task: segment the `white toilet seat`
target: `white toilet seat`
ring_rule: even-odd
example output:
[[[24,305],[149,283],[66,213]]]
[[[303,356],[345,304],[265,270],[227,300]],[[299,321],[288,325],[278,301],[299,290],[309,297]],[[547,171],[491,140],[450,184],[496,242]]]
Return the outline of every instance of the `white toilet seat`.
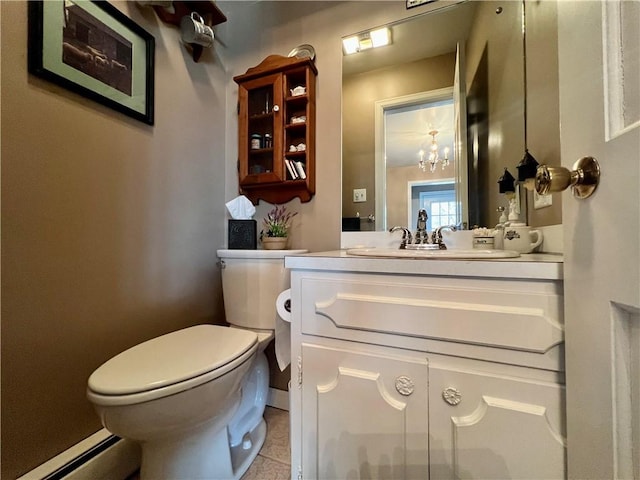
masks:
[[[215,379],[234,369],[254,356],[258,346],[258,337],[255,332],[214,325],[198,325],[155,338],[126,350],[100,366],[89,378],[87,396],[93,402],[99,405],[127,405],[145,402],[177,393]]]

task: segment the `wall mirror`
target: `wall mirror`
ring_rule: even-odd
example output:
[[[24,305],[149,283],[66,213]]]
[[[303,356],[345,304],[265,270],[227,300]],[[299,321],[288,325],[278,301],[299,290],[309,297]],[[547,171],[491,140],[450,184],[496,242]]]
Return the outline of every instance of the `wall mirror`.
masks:
[[[498,193],[497,181],[506,167],[514,174],[528,144],[526,132],[546,122],[550,129],[539,132],[542,159],[534,154],[540,163],[559,164],[559,133],[557,115],[557,49],[552,37],[533,54],[546,60],[535,70],[533,82],[527,82],[526,55],[538,47],[532,43],[555,30],[555,2],[527,2],[467,1],[437,9],[389,24],[391,44],[380,48],[370,48],[343,57],[342,99],[343,105],[342,165],[342,203],[343,231],[383,231],[396,224],[415,228],[415,212],[428,204],[435,223],[494,226],[498,219],[497,207],[507,207],[507,200]],[[527,113],[527,85],[536,87],[533,95],[539,103],[540,119],[532,121],[531,112]],[[522,192],[522,221],[531,221],[533,195]],[[533,41],[524,34],[533,27]],[[368,32],[357,32],[358,37],[366,39]]]

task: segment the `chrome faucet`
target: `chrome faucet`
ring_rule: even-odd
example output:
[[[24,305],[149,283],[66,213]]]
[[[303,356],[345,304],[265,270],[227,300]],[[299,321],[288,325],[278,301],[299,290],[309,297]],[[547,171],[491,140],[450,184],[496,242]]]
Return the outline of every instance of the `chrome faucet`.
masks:
[[[397,226],[393,226],[395,227],[390,228],[389,232],[394,232],[399,230],[403,231],[403,234],[401,243],[399,248],[402,249],[406,249],[406,245],[412,243],[412,235],[409,229],[405,227]]]
[[[417,220],[416,232],[415,237],[415,244],[424,244],[429,243],[428,233],[426,229],[427,225],[428,216],[426,210],[420,209],[418,213]]]
[[[425,209],[420,209],[418,213],[416,231],[413,238],[411,232],[407,227],[395,226],[391,228],[388,232],[403,231],[403,235],[400,249],[447,249],[442,239],[441,230],[446,228],[454,231],[458,228],[452,225],[439,227],[433,231],[431,237],[427,231],[427,225],[428,215]]]
[[[431,242],[438,245],[439,249],[444,250],[447,248],[443,240],[442,233],[441,233],[443,229],[447,229],[453,232],[457,230],[457,227],[454,225],[448,225],[446,226],[440,226],[433,230]]]

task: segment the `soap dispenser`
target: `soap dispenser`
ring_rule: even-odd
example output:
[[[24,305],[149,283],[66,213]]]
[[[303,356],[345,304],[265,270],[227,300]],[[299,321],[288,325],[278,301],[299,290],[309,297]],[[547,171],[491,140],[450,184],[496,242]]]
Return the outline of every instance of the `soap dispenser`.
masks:
[[[500,212],[500,216],[497,224],[494,230],[494,248],[499,250],[503,250],[503,240],[505,227],[508,225],[508,221],[507,216],[505,212],[505,207],[501,206],[496,209]]]
[[[510,199],[509,204],[509,208],[508,221],[511,222],[518,222],[519,218],[517,211],[517,203],[515,197]]]
[[[500,212],[500,216],[498,221],[498,225],[500,226],[504,226],[506,224],[507,220],[506,210],[505,207],[501,206],[497,208],[497,211]]]

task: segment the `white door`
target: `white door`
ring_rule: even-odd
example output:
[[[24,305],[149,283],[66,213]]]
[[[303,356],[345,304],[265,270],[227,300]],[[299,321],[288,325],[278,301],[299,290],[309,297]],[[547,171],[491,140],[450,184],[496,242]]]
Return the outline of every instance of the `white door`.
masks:
[[[570,478],[640,479],[640,180],[640,96],[640,54],[639,47],[640,1],[613,1],[600,2],[560,0],[558,12],[562,165],[570,168],[580,156],[593,156],[600,162],[601,183],[590,199],[576,200],[569,191],[563,193],[563,217],[565,253],[565,292],[568,473]]]

